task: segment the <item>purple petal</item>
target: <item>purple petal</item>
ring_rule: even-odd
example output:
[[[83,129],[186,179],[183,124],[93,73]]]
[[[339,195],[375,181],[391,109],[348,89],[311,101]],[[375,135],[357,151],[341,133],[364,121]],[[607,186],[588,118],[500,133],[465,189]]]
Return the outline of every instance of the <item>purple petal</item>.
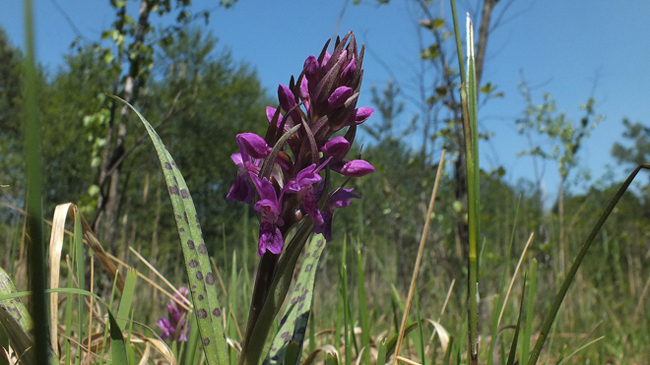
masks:
[[[284,241],[281,232],[278,227],[273,224],[269,222],[262,222],[260,226],[260,234],[258,248],[258,256],[262,257],[267,250],[274,254],[280,254],[284,245]]]
[[[161,339],[165,339],[171,337],[172,337],[172,333],[176,330],[174,329],[166,318],[162,318],[155,324],[159,325],[157,326],[162,329],[162,334],[161,332],[160,337]]]
[[[242,154],[246,153],[254,158],[264,158],[268,156],[272,150],[272,149],[266,142],[263,138],[253,133],[243,133],[237,135],[236,138],[239,147]]]
[[[361,177],[366,175],[375,171],[375,168],[371,164],[364,160],[351,160],[353,161],[345,162],[342,164],[332,165],[332,170],[333,170],[345,176],[352,177]]]
[[[361,107],[355,110],[355,114],[351,121],[350,125],[358,125],[364,122],[371,117],[374,112],[374,109],[370,107]]]
[[[354,198],[356,199],[360,199],[360,196],[351,192],[355,189],[352,188],[348,189],[341,189],[332,195],[328,200],[327,205],[334,208],[340,208],[349,206],[351,203],[350,199]]]
[[[253,198],[253,191],[251,187],[245,174],[238,173],[238,174],[234,183],[227,195],[226,198],[231,201],[238,201],[250,204]]]
[[[337,137],[333,138],[327,142],[325,144],[321,150],[324,153],[337,158],[342,158],[346,155],[350,148],[350,142],[342,136]]]
[[[313,187],[309,186],[307,189],[303,190],[302,195],[303,199],[302,204],[305,211],[311,218],[314,226],[321,226],[324,222],[322,215],[318,208],[318,203],[315,196]]]
[[[268,200],[272,202],[277,205],[278,198],[274,187],[267,178],[260,179],[256,176],[252,178],[254,183],[257,189],[260,196],[260,201],[264,200]]]
[[[326,65],[331,57],[331,53],[330,55],[329,52],[326,51],[320,66],[323,67]]]
[[[319,234],[323,234],[327,242],[331,242],[331,232],[332,218],[333,214],[332,213],[327,211],[323,211],[322,214],[323,220],[323,224],[319,225],[318,226],[314,225],[313,232]]]
[[[355,91],[351,88],[346,86],[340,86],[334,91],[328,99],[328,106],[331,108],[337,108],[343,106],[347,100]]]
[[[316,164],[312,164],[302,170],[297,174],[296,181],[299,181],[300,186],[310,185],[315,184],[323,179],[317,174],[316,169]]]
[[[244,167],[244,165],[241,153],[236,153],[231,155],[231,159],[237,166]]]
[[[301,170],[297,175],[296,178],[290,181],[285,185],[284,190],[288,192],[295,193],[299,193],[306,187],[316,183],[323,179],[315,172],[316,164],[313,164]]]
[[[170,320],[170,324],[175,328],[181,319],[183,315],[180,310],[176,309],[175,310],[171,304],[167,304],[168,312],[168,317]]]
[[[272,122],[273,118],[275,115],[277,109],[269,106],[267,106],[266,109],[267,118],[270,124]],[[276,126],[279,126],[281,123],[283,118],[282,114],[279,114],[278,121]]]

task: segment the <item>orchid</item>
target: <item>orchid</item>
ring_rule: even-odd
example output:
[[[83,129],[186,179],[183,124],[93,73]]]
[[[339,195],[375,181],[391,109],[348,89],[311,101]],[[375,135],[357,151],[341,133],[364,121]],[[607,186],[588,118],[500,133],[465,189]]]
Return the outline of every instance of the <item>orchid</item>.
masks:
[[[327,240],[331,240],[332,217],[334,210],[350,205],[350,199],[360,197],[341,186],[325,200],[320,198],[332,183],[328,174],[320,175],[327,169],[343,175],[346,184],[350,179],[364,176],[374,171],[374,166],[361,158],[350,160],[345,159],[354,141],[358,125],[369,119],[374,112],[374,108],[357,106],[363,71],[362,65],[364,49],[358,50],[355,36],[350,32],[342,40],[338,39],[331,54],[327,50],[328,42],[318,56],[311,55],[305,59],[302,71],[296,80],[293,76],[287,85],[281,83],[278,87],[278,107],[266,107],[266,113],[269,124],[264,138],[251,133],[242,133],[236,137],[240,152],[231,156],[238,168],[237,178],[226,198],[253,205],[260,222],[258,253],[260,257],[269,254],[280,255],[284,246],[284,239],[292,228],[309,216],[313,225],[313,232],[324,234]],[[324,206],[319,209],[319,200]]]
[[[187,318],[188,310],[178,305],[178,301],[187,301],[186,297],[189,296],[189,290],[183,286],[178,288],[178,291],[182,294],[175,293],[169,304],[167,304],[168,314],[168,318],[162,318],[156,323],[162,330],[161,339],[171,338],[174,341],[187,341],[187,335],[188,331]]]

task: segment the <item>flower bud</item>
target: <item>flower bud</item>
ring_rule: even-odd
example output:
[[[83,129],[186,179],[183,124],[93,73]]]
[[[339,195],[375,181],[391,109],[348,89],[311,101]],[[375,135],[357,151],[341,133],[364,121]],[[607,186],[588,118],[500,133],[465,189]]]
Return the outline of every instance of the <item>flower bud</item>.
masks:
[[[340,86],[334,91],[328,99],[328,106],[333,109],[340,107],[344,105],[348,98],[354,94],[354,90],[352,88],[345,86]]]
[[[333,170],[345,176],[350,177],[361,177],[366,175],[375,171],[375,168],[368,162],[364,160],[353,160],[351,161],[344,162],[341,164],[337,164],[332,166],[332,170]]]
[[[343,158],[347,153],[350,148],[350,144],[348,140],[341,136],[339,136],[334,138],[329,141],[323,146],[322,151],[326,154],[332,156],[336,158]]]

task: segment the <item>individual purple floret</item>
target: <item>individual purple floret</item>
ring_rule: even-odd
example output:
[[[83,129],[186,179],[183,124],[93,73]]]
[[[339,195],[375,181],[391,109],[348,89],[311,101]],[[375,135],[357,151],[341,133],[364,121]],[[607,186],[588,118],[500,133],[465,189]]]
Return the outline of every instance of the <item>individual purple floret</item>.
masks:
[[[175,293],[174,296],[175,300],[171,299],[170,304],[167,304],[168,312],[168,318],[161,318],[156,324],[162,329],[162,333],[160,335],[161,339],[165,339],[169,338],[173,341],[187,341],[187,335],[189,327],[187,324],[187,310],[178,304],[177,301],[186,301],[187,296],[189,295],[189,290],[183,286],[178,288],[178,291],[182,294],[184,298]]]
[[[248,204],[251,203],[253,196],[253,191],[248,181],[251,175],[256,176],[260,170],[261,159],[267,157],[272,150],[268,145],[264,139],[252,133],[243,133],[236,136],[240,152],[230,156],[233,161],[239,168],[236,179],[226,198],[233,201],[241,201]]]
[[[351,188],[352,189],[340,189],[332,194],[329,197],[322,211],[324,221],[323,225],[314,228],[314,232],[323,234],[327,241],[331,241],[331,230],[332,220],[335,209],[337,209],[349,206],[351,203],[350,198],[360,199],[360,196],[351,192],[355,189]]]
[[[281,210],[282,193],[279,199],[274,188],[267,178],[259,179],[256,175],[252,178],[257,188],[260,198],[254,206],[254,209],[261,214],[260,223],[260,230],[258,250],[258,255],[262,256],[267,250],[275,254],[279,254],[284,246],[283,235],[278,227],[285,224],[280,216]]]
[[[254,205],[260,221],[258,255],[280,254],[284,245],[284,238],[290,230],[309,216],[315,233],[323,233],[327,240],[331,240],[332,217],[335,210],[349,205],[352,198],[360,198],[349,189],[342,188],[350,179],[364,176],[374,171],[374,166],[361,158],[346,160],[346,156],[353,144],[358,126],[370,118],[375,109],[368,107],[357,107],[363,72],[362,66],[364,49],[358,50],[355,36],[350,32],[342,39],[337,39],[332,53],[328,53],[329,40],[318,56],[312,55],[306,58],[302,71],[296,80],[292,77],[288,85],[280,84],[278,88],[278,107],[267,107],[268,129],[263,138],[250,132],[236,136],[240,152],[231,157],[239,169],[235,181],[227,196],[228,199]],[[343,185],[331,191],[324,188],[332,185],[331,176],[324,171],[333,171],[343,176]],[[330,194],[325,200],[323,194]]]
[[[322,180],[321,176],[318,175],[318,171],[316,169],[316,164],[313,164],[300,171],[295,179],[288,182],[284,189],[285,192],[295,193],[300,195],[302,198],[302,204],[305,211],[311,218],[314,226],[319,226],[324,223],[323,218],[318,208],[316,197],[314,191],[314,185]]]

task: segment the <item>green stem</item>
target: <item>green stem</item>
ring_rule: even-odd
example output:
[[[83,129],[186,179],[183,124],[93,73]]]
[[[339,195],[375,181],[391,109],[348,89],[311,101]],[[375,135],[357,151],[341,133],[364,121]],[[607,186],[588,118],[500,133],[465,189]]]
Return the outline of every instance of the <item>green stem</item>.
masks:
[[[265,302],[269,292],[275,269],[277,265],[279,255],[277,255],[267,251],[262,257],[259,264],[251,302],[246,330],[244,340],[242,347],[242,355],[240,358],[240,364],[244,363],[253,331]]]

